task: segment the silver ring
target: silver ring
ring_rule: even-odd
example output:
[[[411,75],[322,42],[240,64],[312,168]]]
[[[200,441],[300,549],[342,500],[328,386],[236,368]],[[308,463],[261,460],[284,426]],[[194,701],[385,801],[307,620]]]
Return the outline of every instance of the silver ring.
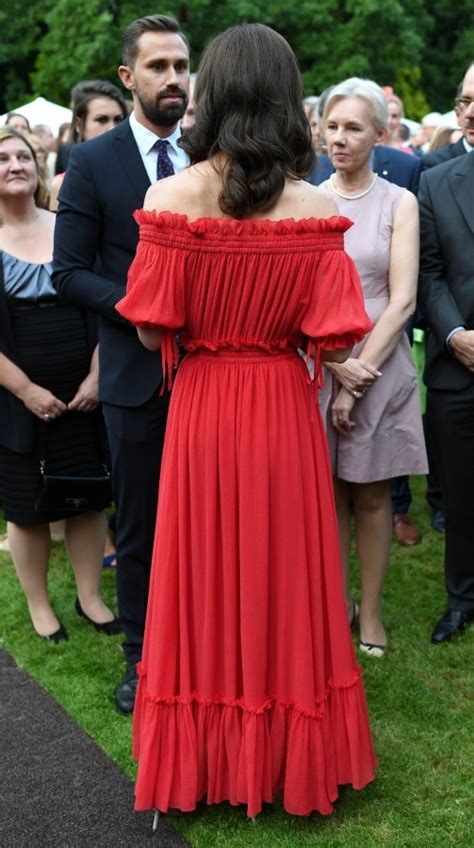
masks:
[[[49,419],[50,417],[50,416],[48,413],[44,413],[44,416],[42,416],[46,419]]]

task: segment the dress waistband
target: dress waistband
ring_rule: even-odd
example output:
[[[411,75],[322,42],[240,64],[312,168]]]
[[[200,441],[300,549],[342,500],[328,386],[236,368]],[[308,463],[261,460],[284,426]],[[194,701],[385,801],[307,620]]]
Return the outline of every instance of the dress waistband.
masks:
[[[199,357],[221,362],[232,362],[245,360],[248,363],[262,363],[263,361],[272,362],[299,358],[298,352],[294,349],[282,351],[267,351],[260,348],[240,350],[224,349],[221,348],[214,351],[199,348],[200,349],[187,353],[185,358],[189,358]]]

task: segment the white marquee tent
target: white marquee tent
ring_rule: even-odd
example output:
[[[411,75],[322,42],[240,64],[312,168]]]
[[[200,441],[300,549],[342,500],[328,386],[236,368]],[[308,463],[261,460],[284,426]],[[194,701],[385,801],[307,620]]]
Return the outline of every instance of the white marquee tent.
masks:
[[[50,127],[54,135],[56,135],[61,124],[71,120],[72,114],[70,109],[54,103],[42,97],[39,97],[32,101],[9,111],[16,112],[27,117],[31,127],[37,124],[43,123]],[[0,116],[0,126],[3,125],[8,113]]]

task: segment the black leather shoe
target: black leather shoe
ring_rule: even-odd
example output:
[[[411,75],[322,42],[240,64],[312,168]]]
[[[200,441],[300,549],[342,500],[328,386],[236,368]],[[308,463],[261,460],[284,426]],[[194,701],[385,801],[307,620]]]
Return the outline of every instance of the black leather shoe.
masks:
[[[115,701],[118,711],[123,714],[128,714],[132,713],[134,708],[138,681],[138,675],[136,670],[135,663],[129,663],[124,677],[115,694]]]
[[[467,611],[451,609],[448,609],[443,616],[437,623],[432,633],[431,640],[432,644],[438,644],[447,641],[461,633],[465,627],[474,617],[474,610]]]
[[[432,515],[431,524],[433,529],[442,534],[446,533],[445,532],[445,516],[443,510],[439,509],[434,509]]]
[[[76,597],[75,604],[75,609],[78,615],[84,618],[89,623],[99,632],[108,635],[115,635],[122,632],[120,621],[116,616],[111,622],[99,623],[94,621],[86,614],[82,608],[78,597]]]

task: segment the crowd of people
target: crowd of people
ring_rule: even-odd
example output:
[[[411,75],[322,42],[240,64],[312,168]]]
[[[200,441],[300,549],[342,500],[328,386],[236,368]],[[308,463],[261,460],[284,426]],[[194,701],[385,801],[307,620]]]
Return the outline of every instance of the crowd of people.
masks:
[[[410,519],[410,474],[429,475],[427,491],[435,528],[445,534],[447,607],[430,636],[435,645],[459,635],[474,616],[474,575],[471,546],[474,353],[472,255],[474,198],[474,64],[467,69],[455,98],[458,126],[443,135],[438,113],[425,116],[417,138],[410,135],[398,94],[370,80],[349,78],[305,100],[295,56],[283,38],[265,25],[235,25],[212,41],[191,81],[188,40],[174,19],[153,14],[133,21],[124,32],[119,78],[131,101],[112,82],[83,80],[71,90],[72,120],[55,138],[44,123],[31,128],[22,114],[10,113],[0,132],[0,495],[7,524],[8,543],[36,635],[54,644],[68,639],[47,595],[51,524],[64,520],[64,540],[77,582],[76,612],[104,635],[124,634],[125,673],[114,696],[120,713],[134,713],[134,753],[139,762],[136,809],[193,810],[199,799],[245,803],[252,819],[278,794],[290,814],[330,813],[341,783],[360,789],[373,779],[376,762],[351,631],[358,629],[358,649],[379,660],[387,651],[381,601],[392,537],[410,547],[422,538]],[[111,474],[113,487],[118,617],[102,601],[99,587],[108,528],[101,493]],[[415,324],[425,332],[427,404],[423,418],[409,338]],[[362,591],[357,601],[351,592],[349,568],[353,525]]]

